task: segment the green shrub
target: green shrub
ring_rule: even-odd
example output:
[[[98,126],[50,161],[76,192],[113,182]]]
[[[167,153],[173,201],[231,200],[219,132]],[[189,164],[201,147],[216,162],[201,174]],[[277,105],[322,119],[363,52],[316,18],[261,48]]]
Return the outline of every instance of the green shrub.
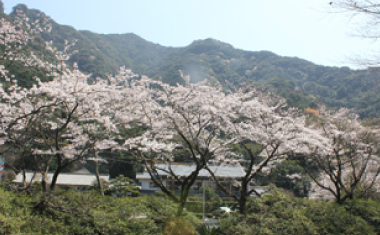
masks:
[[[260,198],[251,198],[247,204],[247,215],[232,214],[232,217],[226,218],[220,223],[223,229],[228,234],[247,234],[251,235],[268,234],[303,234],[307,235],[326,234],[348,234],[357,235],[361,234],[365,235],[374,234],[378,234],[372,224],[361,217],[349,212],[345,207],[335,203],[318,201],[297,198],[288,196],[283,194],[278,191],[275,191]]]
[[[165,224],[172,219],[176,212],[176,205],[166,198],[158,196],[124,197],[116,198],[108,196],[99,196],[97,192],[93,191],[82,192],[66,191],[57,191],[50,193],[41,193],[33,192],[33,194],[4,191],[0,188],[0,222],[3,229],[0,234],[55,234],[59,235],[76,234],[80,235],[105,234],[121,235],[128,234],[161,234]],[[194,227],[198,226],[201,222],[192,214],[185,210],[184,217],[189,224]]]
[[[354,199],[356,200],[347,201],[344,205],[344,206],[349,213],[354,216],[357,216],[363,219],[374,228],[375,232],[380,235],[380,202],[372,201],[373,200]]]

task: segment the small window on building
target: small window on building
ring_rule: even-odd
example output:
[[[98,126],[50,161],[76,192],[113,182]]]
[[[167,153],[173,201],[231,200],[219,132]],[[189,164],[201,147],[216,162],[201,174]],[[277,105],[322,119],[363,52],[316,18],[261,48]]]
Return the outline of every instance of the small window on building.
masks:
[[[202,186],[202,182],[200,181],[199,181],[195,182],[195,184],[191,187],[195,190],[199,190]]]
[[[149,181],[149,186],[150,188],[154,188],[158,186],[152,181],[150,183]]]

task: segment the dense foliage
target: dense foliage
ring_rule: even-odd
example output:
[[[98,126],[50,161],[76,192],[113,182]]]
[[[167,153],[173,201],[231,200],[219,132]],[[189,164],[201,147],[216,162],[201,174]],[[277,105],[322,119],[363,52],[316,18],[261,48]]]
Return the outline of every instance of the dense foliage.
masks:
[[[0,207],[1,211],[0,215],[1,229],[0,234],[69,234],[112,234],[116,235],[133,234],[161,234],[165,224],[173,218],[176,208],[170,201],[162,197],[156,196],[148,196],[133,198],[126,197],[116,198],[108,196],[102,197],[95,192],[86,192],[58,191],[51,195],[47,195],[36,191],[31,194],[25,193],[18,193],[7,191],[0,189]],[[195,227],[199,224],[199,220],[187,212],[181,219]]]
[[[311,234],[315,235],[320,234],[358,234],[379,234],[378,220],[380,219],[379,214],[379,203],[371,201],[363,201],[359,200],[347,202],[343,207],[333,203],[296,198],[284,195],[277,191],[275,191],[261,198],[252,198],[247,207],[247,215],[234,215],[230,218],[224,219],[222,223],[222,229],[227,234],[255,234],[259,235],[266,234]]]
[[[361,200],[349,201],[343,205],[306,199],[299,199],[285,195],[275,190],[261,198],[251,198],[248,203],[247,212],[244,216],[234,212],[227,215],[223,215],[219,224],[221,229],[211,229],[201,225],[200,220],[196,218],[192,212],[186,212],[183,217],[173,217],[176,210],[175,205],[164,197],[158,195],[134,197],[122,197],[118,198],[107,196],[101,197],[95,192],[56,191],[50,196],[37,191],[29,192],[13,192],[8,190],[0,189],[0,220],[2,227],[0,234],[110,234],[232,234],[246,235],[255,234],[348,234],[365,235],[378,234],[380,230],[379,222],[380,216],[380,206],[379,202]]]

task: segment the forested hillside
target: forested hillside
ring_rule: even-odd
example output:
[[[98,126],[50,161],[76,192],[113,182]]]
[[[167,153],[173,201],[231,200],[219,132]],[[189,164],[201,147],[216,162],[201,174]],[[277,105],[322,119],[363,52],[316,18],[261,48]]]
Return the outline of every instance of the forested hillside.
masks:
[[[334,108],[345,107],[354,109],[363,118],[380,116],[379,73],[376,69],[359,71],[351,70],[347,67],[332,67],[320,66],[298,58],[282,57],[267,51],[260,51],[256,52],[239,50],[228,44],[212,39],[198,40],[185,47],[177,48],[161,46],[147,41],[136,35],[131,33],[119,35],[112,34],[110,35],[98,34],[88,31],[77,31],[73,27],[60,25],[54,22],[51,33],[41,35],[46,40],[52,40],[58,48],[63,46],[65,41],[76,42],[72,50],[78,50],[71,58],[71,62],[77,62],[82,71],[91,73],[93,77],[103,77],[107,74],[115,74],[120,66],[124,66],[139,74],[143,74],[155,79],[161,79],[169,84],[184,83],[179,70],[191,76],[191,83],[207,79],[212,84],[221,85],[227,89],[231,89],[249,84],[256,84],[264,90],[271,90],[288,99],[290,105],[303,108],[310,107],[316,108],[320,102]],[[40,11],[28,9],[26,5],[19,5],[15,8],[22,8],[32,20]]]

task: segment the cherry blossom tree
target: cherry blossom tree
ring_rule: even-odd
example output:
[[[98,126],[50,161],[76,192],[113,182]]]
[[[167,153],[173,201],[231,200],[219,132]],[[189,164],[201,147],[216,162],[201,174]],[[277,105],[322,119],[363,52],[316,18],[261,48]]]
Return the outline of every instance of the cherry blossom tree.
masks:
[[[45,48],[53,56],[53,60],[44,60],[42,56],[38,56],[31,51],[25,49],[32,38],[32,34],[43,30],[36,21],[32,28],[24,14],[18,13],[24,21],[16,24],[3,20],[0,29],[4,52],[2,59],[3,64],[17,60],[23,62],[24,66],[37,68],[45,72],[51,80],[43,82],[38,78],[34,78],[35,84],[29,88],[21,87],[13,76],[7,71],[6,66],[0,66],[2,78],[4,82],[0,87],[0,145],[19,149],[23,157],[35,156],[36,166],[43,175],[42,185],[47,191],[47,172],[53,167],[55,172],[51,181],[50,189],[54,189],[60,172],[73,163],[82,160],[88,156],[90,149],[96,156],[98,151],[108,148],[115,144],[112,139],[117,137],[118,129],[112,122],[112,118],[120,113],[130,111],[126,106],[129,91],[125,87],[120,85],[117,76],[108,80],[93,80],[89,82],[89,76],[80,72],[75,64],[72,68],[66,64],[71,55],[70,51],[71,43],[66,42],[62,51],[58,51],[51,42],[46,42]],[[123,120],[119,119],[122,125],[126,126],[127,121],[124,115]],[[106,133],[99,138],[99,132]],[[30,52],[21,54],[24,50]],[[123,73],[129,73],[122,69]]]
[[[141,87],[140,96],[145,96],[139,101],[140,111],[143,116],[139,123],[147,130],[142,135],[126,140],[124,145],[127,149],[138,151],[134,154],[144,162],[146,169],[157,186],[172,199],[179,203],[178,215],[182,214],[189,192],[199,173],[211,158],[217,155],[221,154],[228,145],[233,137],[229,135],[229,127],[231,127],[231,120],[236,117],[225,94],[211,87],[199,85],[183,86],[170,86],[157,81],[153,81],[143,77],[140,81]],[[185,175],[179,175],[172,169],[177,152],[181,152],[181,162],[192,166],[192,171]],[[173,190],[165,184],[164,176],[159,173],[164,171],[180,188],[180,194],[178,197]],[[166,163],[161,168],[157,163]],[[221,104],[226,101],[225,105]]]
[[[210,168],[210,164],[233,164],[246,169],[246,175],[238,182],[234,182],[240,187],[240,197],[233,195],[241,204],[241,210],[244,211],[246,199],[255,191],[249,185],[258,174],[269,169],[284,158],[288,152],[299,150],[310,150],[306,148],[299,148],[299,142],[305,139],[304,123],[305,119],[297,110],[283,107],[283,101],[275,103],[276,99],[253,90],[226,93],[216,88],[198,84],[188,84],[188,86],[171,86],[145,78],[139,80],[140,98],[139,104],[142,117],[138,123],[146,129],[141,135],[126,140],[124,146],[132,151],[136,151],[135,155],[144,162],[146,169],[157,186],[172,199],[179,203],[178,216],[182,213],[190,190],[202,169],[208,169],[213,178],[222,189],[224,188]],[[190,164],[192,171],[187,174],[180,174],[173,169],[180,158],[181,164]],[[232,150],[234,144],[241,145],[248,155],[248,159]],[[179,196],[175,194],[172,187],[167,185],[168,178],[174,181],[180,188]],[[250,148],[248,143],[254,143],[261,150],[257,153]],[[313,131],[308,131],[307,136],[312,135]],[[180,153],[179,157],[176,153]]]
[[[104,98],[111,92],[107,83],[100,80],[91,84],[87,83],[88,75],[82,74],[76,67],[72,70],[67,69],[49,82],[41,82],[37,80],[37,84],[29,89],[23,88],[19,88],[16,84],[5,92],[2,93],[2,98],[8,100],[0,105],[9,109],[3,109],[2,117],[4,128],[8,137],[14,130],[21,130],[30,134],[31,139],[28,139],[28,145],[32,146],[31,150],[34,155],[44,160],[45,164],[39,166],[46,176],[53,159],[55,164],[55,173],[51,182],[51,189],[54,189],[59,173],[65,168],[74,162],[82,159],[91,143],[88,133],[84,133],[85,128],[89,129],[91,124],[95,125],[102,124],[104,128],[114,128],[109,123],[108,116],[103,112],[101,107],[106,107],[104,102],[108,102]]]
[[[334,114],[327,114],[322,118],[313,124],[314,126],[327,141],[317,144],[317,141],[308,146],[312,149],[312,153],[308,155],[310,164],[318,168],[320,174],[310,171],[310,167],[305,167],[305,169],[315,183],[312,197],[330,198],[325,192],[329,193],[338,203],[343,203],[345,200],[364,196],[378,184],[377,180],[380,173],[379,154],[380,132],[378,128],[374,126],[369,127],[363,125],[360,121],[355,118],[346,116],[348,115],[347,110],[342,110]]]
[[[33,138],[33,133],[20,128],[19,123],[23,121],[26,126],[33,121],[34,117],[32,113],[26,114],[11,121],[10,116],[19,112],[11,105],[22,102],[23,97],[27,92],[17,85],[14,75],[9,73],[7,69],[15,62],[20,63],[26,66],[36,66],[41,69],[40,59],[32,51],[27,49],[33,42],[35,37],[41,32],[49,32],[51,28],[49,18],[41,14],[32,23],[20,9],[15,9],[15,13],[13,18],[0,18],[0,84],[1,101],[8,104],[1,104],[0,119],[0,136],[1,154],[6,153],[6,157],[12,156],[13,159],[6,159],[8,167],[15,166],[14,170],[18,171],[23,170],[25,174],[25,168],[26,164],[33,165],[30,145],[27,144],[30,139]],[[12,141],[13,145],[3,145],[7,139]],[[10,165],[9,163],[13,161],[16,164]]]
[[[70,56],[67,49],[71,46],[68,42],[63,51],[57,51],[50,42],[46,44],[46,49],[52,52],[57,63],[42,60],[32,53],[28,57],[20,55],[10,46],[3,58],[14,55],[13,59],[22,60],[25,66],[32,66],[43,69],[52,79],[48,82],[41,82],[37,77],[35,84],[30,88],[23,88],[19,86],[16,80],[10,81],[13,76],[8,76],[6,69],[2,67],[5,81],[13,84],[1,87],[0,91],[1,99],[1,126],[0,130],[1,144],[10,144],[24,148],[23,153],[33,154],[39,162],[38,167],[44,176],[42,185],[46,190],[46,176],[51,164],[55,163],[55,171],[50,188],[54,189],[59,173],[74,162],[82,159],[91,144],[88,133],[84,133],[84,128],[90,129],[90,125],[100,125],[110,131],[114,129],[109,120],[107,114],[112,113],[107,109],[102,109],[112,103],[109,99],[114,87],[104,80],[98,80],[88,83],[89,75],[82,74],[75,65],[72,69],[67,66],[66,62]],[[26,44],[26,41],[22,41],[16,37],[16,44]],[[6,27],[12,27],[8,23]],[[15,30],[12,35],[19,31]]]
[[[0,27],[0,40],[2,51],[0,71],[3,83],[0,87],[0,119],[0,145],[19,148],[22,155],[26,157],[34,156],[39,170],[44,175],[42,185],[46,190],[46,176],[53,163],[55,172],[51,181],[50,189],[54,189],[59,173],[74,162],[82,160],[88,155],[88,149],[103,149],[111,144],[112,140],[107,141],[117,128],[111,124],[110,115],[114,113],[112,109],[117,94],[114,83],[104,80],[96,80],[89,83],[89,75],[82,74],[75,65],[70,68],[66,62],[72,55],[68,52],[73,44],[66,42],[62,51],[58,51],[51,42],[46,42],[45,49],[54,57],[49,60],[44,60],[42,55],[37,55],[31,50],[27,50],[28,45],[33,42],[34,35],[40,32],[48,32],[51,28],[47,18],[43,16],[32,23],[20,10],[16,9],[17,16],[13,23],[1,18]],[[34,78],[36,83],[30,88],[24,88],[19,86],[15,78],[7,70],[7,66],[11,65],[13,61],[21,61],[24,66],[36,68],[45,72],[51,81],[43,82],[38,78]],[[99,138],[94,138],[94,129],[99,130],[106,130],[107,134]]]
[[[286,106],[286,102],[273,95],[264,94],[253,89],[246,92],[237,92],[232,95],[242,97],[235,105],[234,111],[239,118],[233,122],[232,132],[235,138],[233,144],[240,147],[240,151],[228,152],[219,159],[213,159],[220,164],[234,164],[240,166],[245,170],[245,174],[239,181],[235,182],[235,186],[239,191],[238,195],[227,189],[220,181],[224,179],[218,179],[212,171],[210,167],[206,167],[219,187],[228,195],[235,199],[239,204],[240,213],[245,213],[245,206],[248,198],[253,194],[256,196],[262,196],[252,186],[258,176],[269,174],[272,168],[282,161],[286,159],[289,154],[308,152],[309,150],[300,146],[300,142],[307,142],[314,141],[313,131],[305,127],[305,117],[299,110],[292,108]]]

